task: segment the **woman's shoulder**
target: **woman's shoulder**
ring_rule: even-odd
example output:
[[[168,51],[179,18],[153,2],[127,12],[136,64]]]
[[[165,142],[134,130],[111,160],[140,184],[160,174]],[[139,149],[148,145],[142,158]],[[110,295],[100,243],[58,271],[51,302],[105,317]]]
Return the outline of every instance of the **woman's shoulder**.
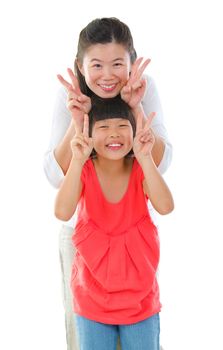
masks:
[[[152,76],[145,74],[143,74],[143,79],[147,80],[146,81],[146,88],[145,95],[151,91],[151,89],[155,89],[156,87],[154,78]]]

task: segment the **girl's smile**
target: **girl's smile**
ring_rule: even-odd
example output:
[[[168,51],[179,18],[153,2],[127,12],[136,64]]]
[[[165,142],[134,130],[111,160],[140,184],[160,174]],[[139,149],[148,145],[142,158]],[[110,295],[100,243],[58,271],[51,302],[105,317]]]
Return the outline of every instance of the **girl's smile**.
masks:
[[[94,148],[96,152],[99,157],[101,156],[105,158],[112,159],[120,159],[125,157],[129,153],[132,148],[133,142],[133,132],[131,124],[127,119],[117,118],[105,119],[107,120],[96,121],[93,127],[92,134]]]

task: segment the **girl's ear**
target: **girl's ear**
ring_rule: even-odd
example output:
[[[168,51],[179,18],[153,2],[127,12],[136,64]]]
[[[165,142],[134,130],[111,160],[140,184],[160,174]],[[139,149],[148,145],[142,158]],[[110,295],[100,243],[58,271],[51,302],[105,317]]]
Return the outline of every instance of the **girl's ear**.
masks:
[[[78,61],[80,60],[76,59],[76,63],[79,70],[84,77],[84,72],[83,65]]]

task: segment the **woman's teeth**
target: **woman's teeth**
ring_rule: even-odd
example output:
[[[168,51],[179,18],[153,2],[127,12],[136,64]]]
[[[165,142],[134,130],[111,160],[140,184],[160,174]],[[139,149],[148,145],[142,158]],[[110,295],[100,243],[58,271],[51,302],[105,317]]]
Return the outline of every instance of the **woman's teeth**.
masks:
[[[109,91],[114,89],[116,85],[117,84],[107,85],[103,85],[105,84],[101,85],[100,85],[103,90],[108,90]]]

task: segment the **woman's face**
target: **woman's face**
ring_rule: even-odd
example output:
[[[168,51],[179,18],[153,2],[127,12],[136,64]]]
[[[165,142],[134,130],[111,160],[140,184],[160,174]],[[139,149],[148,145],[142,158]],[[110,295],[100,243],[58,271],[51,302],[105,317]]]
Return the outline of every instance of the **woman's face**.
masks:
[[[112,42],[113,43],[101,44],[96,44],[91,46],[87,49],[83,58],[82,64],[78,63],[78,66],[82,74],[85,78],[86,83],[93,92],[100,97],[105,98],[110,98],[114,97],[119,94],[121,89],[126,83],[129,77],[130,69],[131,67],[130,56],[127,50],[123,46],[123,45]]]

